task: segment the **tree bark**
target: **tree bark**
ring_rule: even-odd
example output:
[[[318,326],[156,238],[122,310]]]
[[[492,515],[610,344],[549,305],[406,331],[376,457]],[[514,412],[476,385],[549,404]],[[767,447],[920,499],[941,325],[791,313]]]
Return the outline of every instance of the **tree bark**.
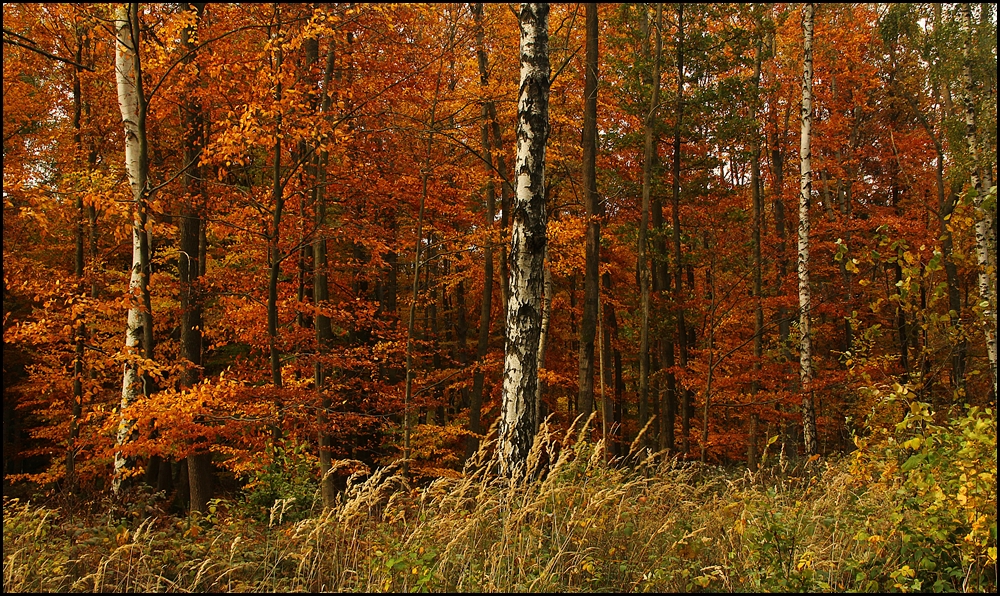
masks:
[[[492,318],[492,301],[494,277],[494,265],[492,239],[492,235],[486,242],[484,248],[484,278],[476,356],[477,365],[473,374],[473,387],[470,395],[469,430],[477,435],[482,435],[481,414],[485,375],[482,369],[483,361],[488,351],[490,326]],[[481,141],[486,172],[488,178],[485,190],[486,208],[486,228],[493,230],[496,211],[496,190],[493,157],[494,146],[490,138],[491,123],[490,114],[492,101],[484,100],[481,110],[482,123],[481,128]],[[485,47],[483,21],[483,3],[472,4],[473,14],[476,26],[476,46],[481,88],[485,89],[488,85],[488,59]],[[479,449],[479,436],[470,436],[466,442],[466,458],[470,457]],[[502,149],[497,142],[496,150]]]
[[[810,232],[809,209],[812,177],[811,166],[812,79],[813,73],[812,53],[814,8],[813,3],[807,3],[803,9],[804,51],[802,87],[800,153],[800,184],[798,238],[798,254],[800,357],[800,380],[801,384],[803,437],[806,455],[812,456],[818,453],[817,432],[812,391],[813,371],[810,321],[811,305],[811,295],[809,275],[809,236]]]
[[[686,367],[688,363],[688,334],[683,306],[679,306],[684,300],[682,282],[682,258],[679,207],[681,188],[681,171],[682,127],[684,111],[684,44],[685,38],[683,4],[677,4],[677,37],[676,53],[677,75],[677,90],[675,104],[675,120],[673,144],[672,171],[672,231],[674,266],[674,298],[677,311],[677,339],[680,349],[680,367]],[[687,455],[690,450],[690,432],[691,392],[688,388],[678,387],[682,397],[682,452]]]
[[[600,207],[596,183],[596,158],[598,71],[598,33],[597,6],[593,3],[586,3],[586,67],[584,91],[584,105],[582,142],[583,156],[583,184],[586,222],[584,294],[583,312],[580,331],[579,362],[579,402],[583,421],[589,416],[594,406],[594,357],[598,313],[600,226]]]
[[[654,414],[659,417],[658,429],[650,428],[646,435],[647,445],[653,446],[659,438],[659,449],[674,450],[674,429],[676,414],[676,379],[672,368],[675,362],[673,334],[666,329],[658,341],[652,342],[658,351],[658,360],[651,357],[650,369],[667,369],[664,376],[665,380],[650,388],[655,397],[650,405]],[[670,270],[666,263],[667,253],[662,201],[658,193],[651,188],[649,222],[651,227],[655,232],[651,241],[652,251],[650,260],[651,282],[651,293],[666,299],[666,294],[670,292]],[[662,38],[660,30],[663,18],[657,18],[657,34],[660,39],[654,68],[659,69],[659,62],[662,57]],[[658,150],[654,149],[654,168],[658,161]]]
[[[642,201],[637,253],[637,262],[641,298],[642,320],[640,331],[639,369],[639,397],[638,428],[644,428],[649,420],[650,343],[649,339],[651,290],[652,275],[648,252],[648,237],[653,179],[653,170],[657,155],[655,128],[655,118],[659,108],[660,80],[660,64],[662,52],[662,4],[658,2],[656,6],[655,41],[650,107],[644,120],[644,151],[642,181]]]
[[[186,95],[182,113],[185,136],[183,159],[186,169],[182,177],[185,195],[182,201],[179,221],[180,251],[178,260],[179,268],[181,319],[180,338],[181,356],[186,362],[180,378],[181,389],[188,389],[201,380],[202,350],[202,302],[199,284],[202,269],[201,262],[205,257],[201,250],[201,231],[205,201],[201,167],[197,164],[205,139],[205,126],[201,103],[193,89]],[[204,511],[211,496],[211,454],[206,451],[199,451],[189,456],[188,467],[191,511]],[[194,40],[204,9],[204,3],[185,4],[180,7],[183,12],[193,12],[195,21],[181,31],[181,46],[188,55],[184,62],[190,68],[198,69],[194,59]]]
[[[792,102],[785,105],[782,121],[779,126],[777,109],[772,108],[771,114],[775,133],[773,143],[770,148],[773,172],[772,195],[772,203],[774,211],[774,223],[777,240],[777,254],[775,260],[775,277],[773,291],[775,295],[781,295],[784,291],[789,268],[788,255],[788,244],[789,226],[783,194],[784,190],[785,158],[784,146],[790,124]],[[781,352],[785,362],[791,364],[795,359],[790,346],[791,315],[787,306],[779,304],[776,309],[776,318]],[[790,443],[789,432],[782,432],[782,450],[787,451],[796,447]],[[776,48],[776,37],[771,32],[768,37],[768,43],[773,54]]]
[[[753,207],[753,286],[755,323],[753,348],[754,358],[754,378],[751,383],[751,402],[750,428],[748,434],[748,468],[756,472],[757,461],[756,448],[757,418],[756,399],[760,389],[760,373],[762,365],[764,320],[762,305],[763,284],[761,239],[763,212],[763,202],[760,171],[761,147],[760,135],[755,127],[751,160],[751,188]],[[753,85],[754,90],[753,105],[754,126],[757,126],[763,46],[763,39],[758,39],[754,66]]]
[[[321,312],[329,298],[328,267],[326,230],[326,152],[318,151],[316,157],[316,179],[314,183],[313,201],[316,236],[312,250],[313,256],[313,286],[314,302],[317,309],[314,320],[314,326],[319,356],[315,362],[314,379],[320,402],[320,409],[317,421],[319,425],[319,453],[321,478],[321,496],[324,508],[334,507],[336,497],[335,478],[331,475],[333,436],[325,429],[329,423],[329,413],[333,402],[325,387],[326,369],[321,358],[329,349],[334,337],[330,318]],[[322,85],[322,97],[318,111],[325,116],[330,104],[330,86],[334,67],[336,40],[330,38]]]
[[[553,283],[548,260],[548,251],[546,246],[543,262],[543,284],[542,307],[537,356],[539,371],[545,368],[545,358],[548,340],[548,333],[551,316],[551,308],[553,292]],[[533,432],[537,433],[539,426],[545,415],[545,406],[543,400],[545,385],[544,381],[539,377],[536,389],[535,406],[535,414]]]
[[[601,332],[600,351],[602,410],[602,419],[606,452],[613,456],[617,455],[618,430],[615,425],[616,419],[616,405],[619,397],[616,384],[609,390],[607,385],[615,382],[614,370],[615,356],[612,343],[617,331],[617,323],[614,305],[602,299],[599,304],[602,315],[599,323]],[[602,285],[606,295],[611,295],[612,283],[610,273],[606,272],[602,275]]]
[[[945,115],[951,111],[951,96],[949,87],[945,85],[944,110],[939,113],[938,121],[941,138],[934,134],[929,122],[923,117],[921,121],[935,145],[936,154],[936,184],[938,199],[938,218],[941,235],[941,249],[947,282],[951,330],[958,343],[952,351],[952,362],[951,381],[955,389],[963,388],[965,383],[965,364],[967,352],[967,341],[961,329],[961,291],[959,285],[958,270],[953,257],[953,237],[949,221],[958,201],[957,194],[951,190],[946,191],[944,169],[944,146],[942,140],[944,136]],[[941,4],[936,2],[933,6],[934,31],[943,28]],[[913,106],[919,115],[919,109],[914,101]]]
[[[126,411],[136,400],[141,393],[149,390],[145,378],[139,375],[139,368],[135,359],[148,353],[152,346],[143,345],[151,335],[151,317],[151,313],[143,313],[143,295],[148,286],[144,280],[145,265],[148,261],[148,239],[145,229],[145,193],[148,175],[144,101],[143,96],[140,58],[138,52],[139,31],[137,2],[117,7],[114,20],[117,40],[115,69],[117,93],[125,134],[125,162],[133,200],[132,263],[129,285],[130,298],[126,326],[125,350],[129,357],[123,366],[122,394],[120,404],[120,419],[117,434],[114,466],[113,491],[118,494],[122,490],[126,473],[135,467],[135,457],[122,454],[122,448],[133,439],[133,421],[127,417]]]
[[[545,148],[549,130],[548,114],[549,78],[548,24],[549,4],[521,4],[519,17],[521,74],[518,110],[516,177],[516,190],[512,211],[509,296],[507,307],[507,340],[505,350],[503,396],[498,445],[501,473],[514,478],[523,473],[525,462],[533,440],[536,410],[535,404],[538,373],[537,353],[541,326],[541,300],[544,274],[543,267],[546,242],[546,211],[544,185]]]
[[[702,416],[702,429],[700,445],[700,461],[704,464],[707,460],[707,452],[709,437],[709,417],[713,386],[714,370],[717,364],[714,351],[715,323],[717,305],[715,297],[714,283],[709,272],[708,286],[710,306],[708,316],[708,366],[705,393]]]
[[[976,247],[975,254],[978,267],[978,282],[981,301],[985,303],[983,327],[988,359],[991,371],[994,397],[997,392],[997,344],[996,333],[997,327],[996,304],[996,248],[993,233],[995,210],[984,209],[984,196],[989,189],[984,184],[980,169],[984,167],[980,158],[975,105],[973,96],[974,86],[971,64],[970,50],[973,40],[971,5],[965,2],[961,10],[964,33],[963,56],[963,75],[964,89],[963,98],[965,110],[966,138],[967,147],[972,159],[971,184],[975,192],[973,201],[976,212]]]
[[[275,115],[275,131],[272,149],[271,200],[273,204],[272,219],[268,240],[268,272],[267,324],[269,343],[269,357],[272,383],[275,388],[282,388],[280,356],[278,345],[278,323],[277,286],[283,256],[280,249],[280,228],[284,205],[284,197],[281,176],[281,137],[282,121],[280,111]],[[275,72],[280,71],[282,64],[282,51],[279,45],[275,50]],[[274,102],[280,102],[282,95],[281,81],[275,81]],[[274,437],[280,436],[280,422],[271,429]],[[280,400],[277,405],[279,421],[282,415]]]

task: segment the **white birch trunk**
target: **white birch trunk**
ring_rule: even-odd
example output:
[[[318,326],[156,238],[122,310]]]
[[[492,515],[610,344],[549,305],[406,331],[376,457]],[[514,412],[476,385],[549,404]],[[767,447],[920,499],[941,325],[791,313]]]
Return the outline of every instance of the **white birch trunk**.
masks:
[[[512,212],[509,293],[507,308],[503,398],[498,445],[501,473],[514,478],[522,473],[534,436],[538,375],[538,351],[541,328],[541,312],[544,277],[543,268],[546,239],[546,219],[544,181],[545,148],[548,132],[549,59],[548,54],[548,4],[525,4],[520,7],[520,56],[521,64],[515,173],[516,190]]]
[[[806,3],[803,9],[804,51],[802,87],[800,155],[800,185],[798,239],[798,281],[800,316],[799,320],[800,342],[800,375],[802,398],[803,435],[806,455],[815,455],[818,451],[816,423],[812,392],[813,373],[810,316],[811,306],[811,295],[809,275],[809,241],[810,225],[808,212],[812,183],[811,160],[812,83],[813,69],[812,54],[814,7],[813,3]]]
[[[553,286],[550,266],[548,262],[547,246],[545,252],[543,270],[543,288],[541,320],[538,347],[538,370],[545,369],[545,359],[547,344],[547,340],[551,311]],[[535,414],[533,432],[536,433],[543,418],[543,401],[544,385],[540,378],[536,385]]]
[[[996,297],[996,253],[995,240],[992,236],[995,212],[983,208],[985,195],[989,192],[991,184],[985,184],[978,171],[983,166],[979,149],[975,106],[973,98],[973,81],[969,51],[973,36],[970,5],[967,3],[962,6],[962,22],[964,31],[963,58],[964,99],[965,107],[966,140],[972,160],[971,183],[975,191],[974,203],[976,214],[975,234],[976,238],[976,258],[978,266],[978,283],[980,294],[980,299],[984,304],[984,332],[988,358],[991,370],[994,397],[997,392],[997,345],[996,332],[997,328]]]
[[[134,464],[133,458],[123,456],[120,448],[130,441],[134,421],[128,418],[124,411],[135,401],[142,389],[136,361],[141,355],[141,342],[143,335],[143,318],[141,310],[141,257],[137,203],[142,199],[141,151],[139,133],[139,102],[134,40],[128,6],[123,4],[116,9],[114,22],[117,36],[115,67],[118,99],[125,133],[125,155],[126,169],[133,197],[132,264],[129,287],[130,305],[127,316],[125,344],[126,361],[123,366],[122,391],[120,406],[120,419],[116,442],[113,488],[116,493],[120,490],[124,471]]]

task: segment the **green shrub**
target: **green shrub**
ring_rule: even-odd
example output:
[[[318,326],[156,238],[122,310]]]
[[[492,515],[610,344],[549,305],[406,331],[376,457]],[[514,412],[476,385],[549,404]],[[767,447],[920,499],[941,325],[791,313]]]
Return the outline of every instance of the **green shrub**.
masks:
[[[264,454],[266,465],[251,473],[243,489],[243,495],[236,505],[237,513],[269,524],[300,521],[310,514],[316,504],[319,485],[317,474],[318,465],[315,456],[310,453],[310,445],[299,443],[288,446],[268,445]]]
[[[899,567],[892,572],[888,588],[908,590],[958,591],[991,589],[996,586],[997,544],[997,419],[995,410],[969,407],[960,415],[940,422],[928,404],[910,399],[912,392],[897,384],[885,399],[886,403],[902,402],[907,409],[905,416],[882,441],[858,440],[856,472],[861,480],[869,480],[893,494],[892,505],[886,514],[891,530],[881,538],[894,541],[899,555]],[[870,540],[872,535],[859,533],[858,540]]]

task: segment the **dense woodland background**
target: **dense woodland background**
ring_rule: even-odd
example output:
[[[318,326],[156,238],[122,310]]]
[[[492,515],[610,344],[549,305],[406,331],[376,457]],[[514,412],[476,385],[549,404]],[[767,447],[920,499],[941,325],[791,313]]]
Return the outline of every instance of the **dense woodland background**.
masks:
[[[517,8],[509,5],[149,4],[137,10],[147,180],[137,198],[129,188],[115,69],[115,6],[83,4],[3,5],[4,493],[52,490],[86,493],[111,487],[113,472],[176,495],[178,506],[204,510],[210,498],[253,484],[295,454],[309,476],[341,466],[333,481],[407,457],[411,478],[456,477],[500,413],[519,64]],[[590,184],[585,169],[585,6],[556,3],[549,17],[551,76],[545,194],[548,220],[538,416],[556,430],[597,411],[584,438],[603,440],[608,458],[643,452],[755,469],[766,447],[791,459],[803,451],[796,240],[803,38],[802,5],[601,5],[597,7],[596,172]],[[926,404],[944,420],[971,406],[995,407],[995,338],[992,373],[985,337],[995,329],[996,12],[985,4],[823,4],[815,6],[810,262],[814,402],[819,456],[847,452],[872,431],[871,415],[898,417],[907,405],[879,410],[888,393]],[[122,367],[135,369],[144,390],[122,410]],[[123,340],[128,308],[142,315],[144,340],[127,348]],[[131,285],[134,221],[148,257]],[[994,243],[985,268],[977,258],[977,221]]]
[[[3,358],[4,590],[991,590],[996,587],[996,9],[994,4],[554,4],[548,11],[548,133],[544,156],[544,241],[527,241],[544,268],[519,270],[514,165],[529,138],[518,126],[518,91],[528,64],[518,53],[528,22],[544,9],[502,4],[3,4]],[[517,394],[531,452],[508,462],[503,375],[512,344],[540,361]],[[543,296],[528,335],[511,332],[509,277],[532,275]]]

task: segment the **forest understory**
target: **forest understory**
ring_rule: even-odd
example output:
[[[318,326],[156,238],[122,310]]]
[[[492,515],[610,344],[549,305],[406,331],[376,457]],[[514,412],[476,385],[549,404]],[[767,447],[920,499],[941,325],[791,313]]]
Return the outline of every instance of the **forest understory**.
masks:
[[[574,442],[571,435],[555,436],[543,425],[529,459],[538,471],[534,478],[515,483],[494,474],[495,450],[480,450],[461,478],[440,478],[417,485],[402,475],[402,461],[369,474],[352,474],[335,507],[323,509],[317,480],[305,471],[313,467],[292,456],[290,464],[239,494],[212,499],[205,514],[168,515],[162,496],[142,487],[121,498],[49,498],[46,505],[4,497],[4,591],[176,592],[288,591],[549,592],[576,591],[648,592],[847,591],[876,592],[994,592],[997,585],[996,516],[996,411],[970,409],[942,427],[932,422],[932,411],[902,396],[887,396],[885,409],[904,414],[901,424],[878,428],[847,456],[812,462],[765,450],[757,473],[682,462],[649,453],[607,463],[603,442]],[[543,462],[562,443],[554,462]]]

